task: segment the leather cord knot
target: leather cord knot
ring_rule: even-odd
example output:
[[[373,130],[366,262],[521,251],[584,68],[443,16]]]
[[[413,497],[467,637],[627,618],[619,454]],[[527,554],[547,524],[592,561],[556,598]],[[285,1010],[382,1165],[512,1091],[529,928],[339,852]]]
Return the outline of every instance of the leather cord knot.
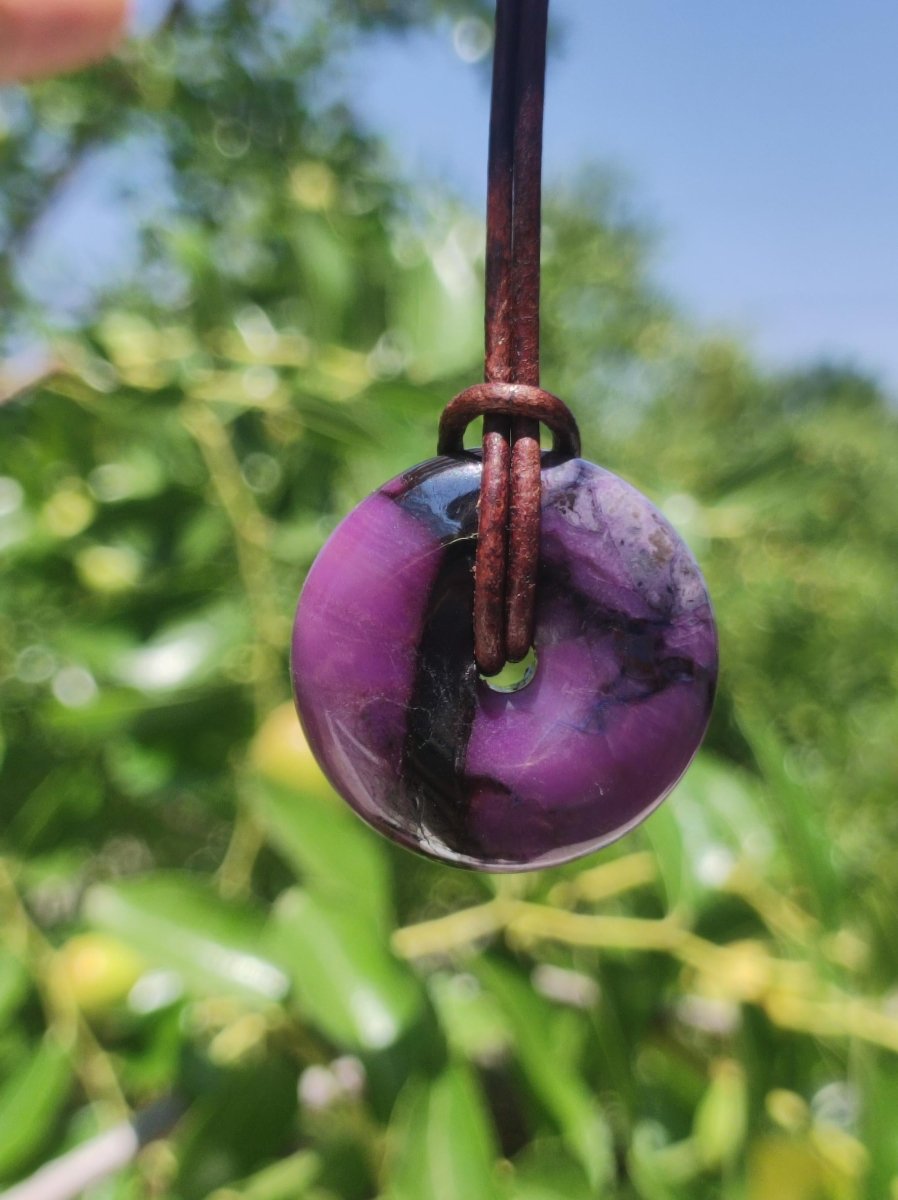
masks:
[[[463,435],[469,423],[479,417],[524,417],[544,424],[553,432],[553,451],[568,457],[577,457],[581,453],[579,427],[569,407],[557,396],[537,386],[496,381],[472,385],[454,397],[445,408],[440,419],[438,439],[438,453],[449,455],[461,453],[463,449]]]

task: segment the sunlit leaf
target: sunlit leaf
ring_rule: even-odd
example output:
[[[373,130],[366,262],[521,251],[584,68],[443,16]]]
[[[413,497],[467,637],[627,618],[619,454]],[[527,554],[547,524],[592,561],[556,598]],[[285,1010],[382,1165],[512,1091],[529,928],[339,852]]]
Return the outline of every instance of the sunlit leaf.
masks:
[[[834,924],[840,912],[840,891],[831,845],[824,826],[810,804],[810,790],[787,768],[784,747],[771,728],[743,719],[744,728],[763,773],[768,795],[768,807],[771,823],[776,822],[781,830],[781,837],[796,877],[805,879],[813,894],[816,913],[829,924]]]
[[[513,1036],[516,1054],[527,1083],[556,1124],[570,1150],[585,1168],[594,1188],[608,1179],[613,1169],[610,1132],[601,1109],[585,1083],[568,1062],[552,1051],[547,1041],[551,1024],[551,1013],[547,1002],[534,991],[528,981],[502,964],[484,959],[476,965],[476,973],[490,993],[496,998],[504,1012]]]
[[[173,971],[182,979],[187,989],[204,995],[231,994],[257,1004],[284,999],[290,982],[282,968],[265,955],[261,947],[262,918],[251,909],[225,904],[203,883],[186,875],[160,874],[116,884],[97,885],[88,892],[84,904],[84,915],[92,926],[112,932],[132,946],[151,967]]]
[[[647,821],[645,831],[656,855],[669,903],[696,907],[723,887],[736,864],[744,855],[763,869],[773,856],[778,843],[758,797],[756,787],[747,775],[704,752],[693,764],[673,794]]]
[[[693,1136],[699,1158],[705,1168],[716,1168],[731,1165],[742,1149],[746,1132],[748,1103],[745,1075],[741,1065],[733,1061],[724,1061],[713,1064],[711,1083],[696,1109]]]
[[[18,1069],[0,1086],[0,1177],[9,1178],[19,1171],[40,1148],[47,1137],[71,1087],[72,1077],[70,1055],[60,1045],[53,1035],[48,1033]]]
[[[260,781],[254,792],[254,804],[272,842],[296,868],[310,891],[335,897],[364,911],[381,931],[387,930],[391,912],[390,881],[383,849],[374,833],[357,819],[336,795],[316,795],[300,787],[293,789]]]
[[[289,968],[298,1008],[323,1032],[338,1044],[368,1050],[379,1050],[393,1044],[420,1011],[424,993],[406,965],[393,957],[381,930],[362,905],[293,889],[279,898],[264,944]]]
[[[389,1153],[387,1159],[385,1197],[389,1200],[421,1200],[424,1196],[444,1200],[497,1200],[500,1194],[494,1173],[495,1151],[494,1137],[479,1089],[467,1069],[454,1065],[433,1081],[417,1081],[409,1086],[399,1099],[388,1134]]]

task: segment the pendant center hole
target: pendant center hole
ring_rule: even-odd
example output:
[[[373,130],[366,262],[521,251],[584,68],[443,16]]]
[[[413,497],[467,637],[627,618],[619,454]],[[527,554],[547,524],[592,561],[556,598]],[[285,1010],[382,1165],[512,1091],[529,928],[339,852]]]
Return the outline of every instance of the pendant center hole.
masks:
[[[507,662],[497,674],[491,677],[479,676],[495,692],[509,693],[521,690],[529,685],[535,675],[537,667],[537,656],[532,646],[526,655],[520,662]]]

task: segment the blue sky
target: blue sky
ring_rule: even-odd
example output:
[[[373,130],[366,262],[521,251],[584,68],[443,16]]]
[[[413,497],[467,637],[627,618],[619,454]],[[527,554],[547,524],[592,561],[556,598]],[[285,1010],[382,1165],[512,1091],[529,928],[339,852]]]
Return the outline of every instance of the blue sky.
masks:
[[[898,5],[892,0],[764,0],[750,5],[707,0],[552,0],[557,39],[549,67],[545,161],[547,181],[573,172],[589,161],[609,164],[627,180],[634,206],[661,232],[654,275],[698,322],[741,334],[764,361],[779,366],[825,356],[872,370],[898,394]],[[357,104],[372,127],[385,133],[405,171],[446,180],[475,206],[483,205],[488,97],[487,71],[458,57],[449,26],[441,33],[368,44],[345,65]]]

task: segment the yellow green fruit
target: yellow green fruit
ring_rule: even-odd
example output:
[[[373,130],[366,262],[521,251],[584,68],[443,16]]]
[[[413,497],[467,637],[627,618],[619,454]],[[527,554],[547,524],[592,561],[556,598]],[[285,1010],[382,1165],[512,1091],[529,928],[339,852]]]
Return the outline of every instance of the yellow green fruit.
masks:
[[[827,1200],[833,1194],[826,1185],[824,1173],[820,1159],[808,1142],[779,1135],[770,1135],[761,1138],[754,1143],[749,1157],[747,1187],[747,1200]]]
[[[698,1105],[695,1115],[693,1137],[702,1166],[708,1169],[715,1169],[731,1163],[741,1151],[746,1134],[747,1116],[747,1087],[743,1068],[734,1060],[722,1059],[713,1064],[710,1084]]]
[[[267,781],[287,787],[301,794],[333,799],[335,794],[323,773],[308,744],[292,703],[288,702],[277,707],[265,718],[250,745],[249,760],[254,769]]]
[[[100,933],[87,933],[71,937],[54,955],[53,972],[57,984],[73,996],[79,1007],[85,1012],[96,1013],[113,1007],[124,1000],[144,969],[143,961],[127,944],[111,936]]]

